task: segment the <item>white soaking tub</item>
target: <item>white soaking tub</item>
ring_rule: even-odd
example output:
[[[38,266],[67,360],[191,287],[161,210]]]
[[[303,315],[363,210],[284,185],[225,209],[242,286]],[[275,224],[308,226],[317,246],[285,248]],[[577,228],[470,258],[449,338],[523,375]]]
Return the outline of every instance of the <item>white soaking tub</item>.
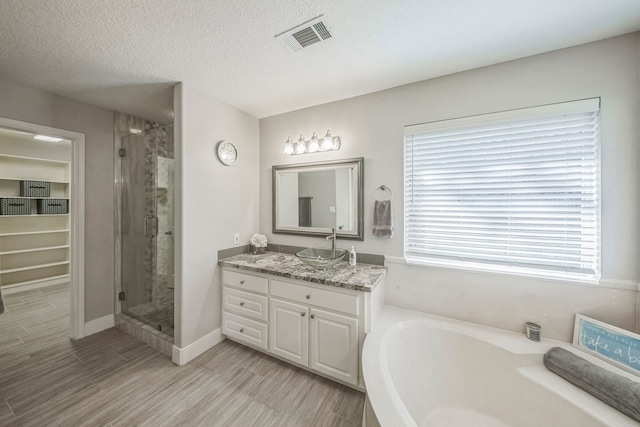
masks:
[[[364,378],[367,391],[363,424],[367,426],[397,427],[408,426],[433,427],[529,427],[552,426],[565,427],[636,426],[640,424],[549,371],[543,366],[543,354],[552,347],[559,346],[575,353],[593,363],[636,381],[637,377],[573,348],[570,344],[554,340],[530,341],[522,334],[389,306],[385,306],[377,323],[365,341],[362,357]]]

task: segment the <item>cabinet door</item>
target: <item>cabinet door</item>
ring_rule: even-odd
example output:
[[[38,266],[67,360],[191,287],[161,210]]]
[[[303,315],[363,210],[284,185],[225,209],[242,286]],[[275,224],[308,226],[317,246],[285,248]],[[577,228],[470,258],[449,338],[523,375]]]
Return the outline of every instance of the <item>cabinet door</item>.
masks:
[[[355,385],[358,384],[358,319],[335,313],[313,308],[310,312],[311,323],[310,336],[310,368]]]
[[[309,324],[308,307],[302,305],[271,298],[270,303],[270,350],[273,354],[302,365],[308,366],[308,326]]]

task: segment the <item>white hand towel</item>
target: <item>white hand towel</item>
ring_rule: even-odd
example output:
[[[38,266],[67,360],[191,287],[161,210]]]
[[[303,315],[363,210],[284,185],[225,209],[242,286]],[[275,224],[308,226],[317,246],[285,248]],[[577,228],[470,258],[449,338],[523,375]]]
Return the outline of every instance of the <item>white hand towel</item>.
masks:
[[[393,221],[391,200],[376,201],[374,204],[373,233],[374,237],[389,238],[393,237]]]

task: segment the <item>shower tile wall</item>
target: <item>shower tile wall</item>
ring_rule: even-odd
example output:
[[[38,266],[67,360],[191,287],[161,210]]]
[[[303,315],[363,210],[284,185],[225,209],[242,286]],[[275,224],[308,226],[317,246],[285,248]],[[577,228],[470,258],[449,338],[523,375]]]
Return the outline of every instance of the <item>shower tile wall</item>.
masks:
[[[169,158],[158,155],[157,164],[158,175],[157,178],[157,196],[156,205],[158,221],[157,254],[157,293],[155,297],[158,307],[170,307],[170,312],[173,317],[174,257],[174,207],[173,203],[174,197],[173,187],[174,177],[174,162],[173,158]]]
[[[145,200],[148,209],[154,209],[153,190],[155,189],[156,196],[155,205],[155,212],[158,219],[157,244],[151,247],[149,255],[152,261],[147,265],[153,269],[145,276],[150,278],[155,271],[157,276],[157,286],[153,288],[152,283],[144,285],[151,288],[151,300],[156,309],[155,318],[156,323],[162,326],[162,331],[173,335],[174,314],[173,265],[173,169],[174,149],[173,126],[169,125],[145,133],[145,149],[147,153],[152,152],[151,148],[154,143],[156,144],[156,159],[145,157],[145,163],[149,162],[145,182],[147,196]],[[150,171],[155,166],[157,177]],[[154,160],[158,161],[155,165]]]

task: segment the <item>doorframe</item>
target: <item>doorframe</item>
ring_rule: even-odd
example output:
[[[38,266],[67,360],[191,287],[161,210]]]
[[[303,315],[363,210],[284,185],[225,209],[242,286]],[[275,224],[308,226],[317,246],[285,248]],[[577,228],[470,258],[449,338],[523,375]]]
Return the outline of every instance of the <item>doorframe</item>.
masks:
[[[10,128],[15,130],[58,137],[71,141],[72,153],[70,184],[70,247],[71,318],[70,333],[71,339],[82,339],[85,335],[85,205],[85,135],[81,133],[0,117],[0,127]]]

